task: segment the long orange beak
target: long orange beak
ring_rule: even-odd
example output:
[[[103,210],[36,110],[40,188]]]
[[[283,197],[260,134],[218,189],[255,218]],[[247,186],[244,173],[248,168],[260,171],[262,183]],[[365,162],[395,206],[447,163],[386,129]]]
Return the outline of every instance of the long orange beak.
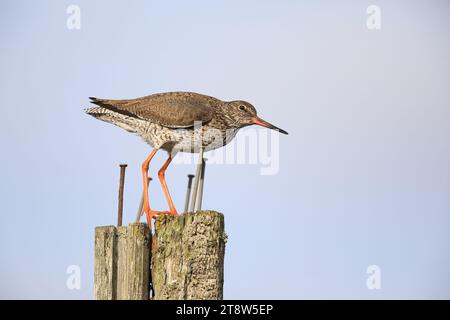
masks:
[[[252,118],[252,123],[258,125],[271,129],[278,131],[284,134],[289,134],[286,131],[271,124],[272,123],[267,122],[264,120],[256,116],[257,117]]]

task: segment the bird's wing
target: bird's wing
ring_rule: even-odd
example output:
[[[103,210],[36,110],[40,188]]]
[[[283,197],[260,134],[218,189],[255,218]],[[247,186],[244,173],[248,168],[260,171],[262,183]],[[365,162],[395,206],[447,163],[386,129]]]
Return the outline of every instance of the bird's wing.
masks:
[[[165,93],[155,94],[135,99],[125,100],[115,100],[101,99],[90,97],[92,103],[118,113],[156,123],[169,128],[186,128],[194,126],[194,122],[199,122],[206,123],[211,120],[214,112],[214,106],[222,101],[215,98],[195,93],[187,92],[169,92]]]

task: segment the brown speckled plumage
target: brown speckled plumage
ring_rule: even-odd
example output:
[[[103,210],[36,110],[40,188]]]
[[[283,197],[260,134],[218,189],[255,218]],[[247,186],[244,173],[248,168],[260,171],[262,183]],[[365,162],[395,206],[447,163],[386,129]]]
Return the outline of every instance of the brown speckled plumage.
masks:
[[[91,97],[92,103],[121,114],[139,118],[170,128],[182,128],[191,127],[195,120],[205,123],[211,120],[213,115],[214,109],[223,102],[215,98],[199,94],[187,92],[170,92],[155,94],[139,98],[127,100],[119,100],[99,99]]]
[[[232,140],[240,128],[254,124],[285,132],[258,117],[256,110],[250,103],[240,100],[227,102],[205,95],[189,92],[169,92],[150,95],[141,98],[126,100],[116,100],[91,98],[91,102],[99,106],[86,109],[86,113],[103,121],[114,124],[141,137],[154,148],[142,165],[144,197],[143,207],[149,226],[156,215],[162,212],[150,209],[148,194],[148,171],[150,161],[159,149],[163,149],[169,152],[169,156],[163,166],[157,173],[170,209],[169,213],[175,215],[177,214],[165,180],[165,171],[177,152],[197,152],[202,149],[206,151],[222,147]]]
[[[124,100],[116,100],[91,98],[91,102],[100,107],[85,109],[87,113],[99,119],[116,125],[130,132],[136,133],[154,148],[162,148],[173,154],[179,151],[186,152],[198,152],[201,146],[206,151],[221,147],[231,141],[239,129],[252,123],[250,119],[256,117],[256,109],[249,103],[241,100],[227,102],[205,95],[189,92],[169,92],[150,95],[136,99]]]

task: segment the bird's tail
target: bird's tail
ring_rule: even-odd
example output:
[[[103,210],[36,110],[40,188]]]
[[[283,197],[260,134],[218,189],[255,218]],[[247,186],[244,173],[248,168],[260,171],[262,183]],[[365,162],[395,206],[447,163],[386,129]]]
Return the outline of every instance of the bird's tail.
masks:
[[[84,109],[85,113],[105,122],[111,123],[120,127],[132,133],[136,133],[135,128],[136,123],[136,119],[130,117],[110,110],[100,106],[98,107],[93,107]],[[92,102],[96,103],[93,101]]]
[[[108,110],[102,107],[90,107],[92,108],[88,108],[84,109],[85,113],[86,113],[94,117],[98,117],[100,116],[108,113]]]

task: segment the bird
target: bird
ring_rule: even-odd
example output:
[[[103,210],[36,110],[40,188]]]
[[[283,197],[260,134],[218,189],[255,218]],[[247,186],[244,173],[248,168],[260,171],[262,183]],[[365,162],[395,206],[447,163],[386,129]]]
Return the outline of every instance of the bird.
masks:
[[[256,108],[249,102],[242,100],[223,101],[214,97],[193,92],[176,91],[153,94],[133,99],[115,100],[89,97],[91,103],[97,106],[85,109],[86,113],[95,118],[115,125],[139,136],[153,148],[142,164],[142,171],[144,202],[141,215],[145,213],[148,225],[151,230],[152,220],[161,214],[176,215],[178,214],[169,192],[165,178],[165,173],[172,160],[178,152],[185,152],[194,153],[212,150],[225,146],[234,138],[239,129],[252,125],[257,125],[278,131],[284,134],[288,134],[286,131],[258,117]],[[169,211],[158,211],[150,208],[148,189],[148,174],[150,162],[159,150],[166,150],[169,156],[157,173],[169,207]]]

